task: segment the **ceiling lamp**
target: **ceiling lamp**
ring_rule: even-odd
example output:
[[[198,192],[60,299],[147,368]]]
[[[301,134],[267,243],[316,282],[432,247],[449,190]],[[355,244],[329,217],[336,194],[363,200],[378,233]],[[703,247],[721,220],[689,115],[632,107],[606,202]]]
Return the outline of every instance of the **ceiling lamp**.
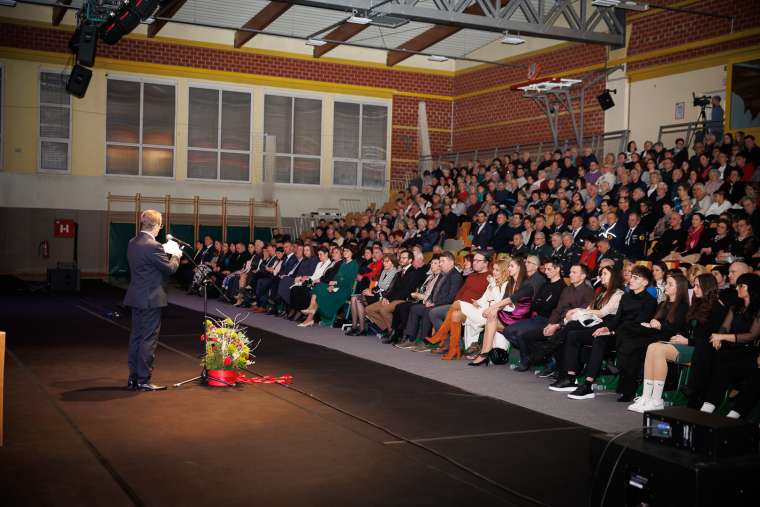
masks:
[[[313,46],[318,47],[323,46],[327,44],[325,40],[315,38],[311,38],[307,40],[305,44],[309,46]]]
[[[525,39],[522,38],[518,36],[512,35],[509,34],[509,32],[505,32],[505,36],[500,40],[501,43],[506,44],[515,45],[519,45],[525,43]]]
[[[439,62],[444,62],[449,60],[449,58],[445,56],[437,55],[432,55],[428,56],[428,61]]]
[[[360,16],[356,10],[354,10],[351,15],[346,21],[349,23],[362,25],[366,25],[372,23],[372,19],[365,14],[364,16]]]

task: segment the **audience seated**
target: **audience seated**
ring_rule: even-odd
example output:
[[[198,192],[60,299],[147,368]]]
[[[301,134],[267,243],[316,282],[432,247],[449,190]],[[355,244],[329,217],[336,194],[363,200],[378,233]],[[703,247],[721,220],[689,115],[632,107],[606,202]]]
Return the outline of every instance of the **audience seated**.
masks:
[[[737,131],[689,145],[681,138],[670,149],[657,142],[629,143],[625,152],[602,154],[585,147],[547,152],[534,161],[528,152],[503,155],[486,162],[444,163],[412,180],[383,206],[332,220],[323,220],[296,239],[274,230],[271,242],[229,246],[207,235],[195,248],[192,264],[188,258],[176,275],[181,285],[198,294],[206,273],[237,306],[251,306],[252,312],[278,315],[308,326],[319,320],[326,326],[349,315],[348,336],[378,335],[384,342],[414,352],[442,353],[444,359],[457,360],[463,350],[473,366],[504,362],[510,345],[517,349],[515,371],[532,371],[575,400],[594,397],[592,384],[601,374],[617,375],[620,401],[629,401],[643,379],[643,394],[628,408],[639,412],[661,407],[669,363],[689,369],[688,382],[681,387],[691,406],[746,418],[760,398],[753,292],[760,255],[758,188],[760,181],[760,151],[753,137]],[[725,400],[728,389],[739,390],[731,407]]]

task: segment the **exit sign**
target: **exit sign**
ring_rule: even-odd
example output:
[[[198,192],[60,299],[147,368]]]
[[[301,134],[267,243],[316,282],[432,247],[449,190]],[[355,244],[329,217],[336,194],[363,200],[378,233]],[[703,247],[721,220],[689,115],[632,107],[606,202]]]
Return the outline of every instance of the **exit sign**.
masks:
[[[73,220],[63,219],[56,219],[54,223],[54,237],[59,238],[72,238],[75,236],[76,224]]]

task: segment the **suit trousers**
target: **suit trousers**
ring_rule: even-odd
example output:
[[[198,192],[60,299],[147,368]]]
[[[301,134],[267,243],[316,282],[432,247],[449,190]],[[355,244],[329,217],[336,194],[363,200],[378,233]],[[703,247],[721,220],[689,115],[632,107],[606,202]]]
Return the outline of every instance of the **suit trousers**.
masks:
[[[410,309],[408,318],[404,330],[404,337],[414,340],[431,336],[432,324],[429,317],[431,309],[426,306],[422,303],[415,303]]]
[[[383,331],[390,331],[391,327],[394,309],[400,304],[405,302],[402,300],[395,300],[385,304],[381,301],[367,306],[365,311],[367,318]]]
[[[547,318],[539,315],[532,318],[528,318],[514,323],[506,327],[503,333],[506,339],[518,349],[520,353],[520,363],[526,366],[530,365],[531,352],[534,344],[537,341],[545,340],[543,333],[543,329],[549,322]]]
[[[149,383],[151,376],[161,323],[162,308],[132,308],[132,322],[130,334],[128,357],[129,377],[140,384]]]

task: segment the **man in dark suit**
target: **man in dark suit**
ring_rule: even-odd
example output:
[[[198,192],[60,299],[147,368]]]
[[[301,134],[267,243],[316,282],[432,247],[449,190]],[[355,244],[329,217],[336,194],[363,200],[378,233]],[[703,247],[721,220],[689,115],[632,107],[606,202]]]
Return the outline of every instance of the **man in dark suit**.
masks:
[[[170,260],[162,245],[154,239],[162,227],[162,217],[158,211],[148,210],[142,212],[140,220],[141,231],[129,242],[127,256],[130,269],[130,282],[123,304],[132,308],[132,323],[130,337],[128,358],[129,372],[128,389],[147,391],[163,390],[166,386],[158,386],[150,383],[156,346],[160,329],[162,308],[167,306],[166,283],[169,276],[178,269],[181,253],[175,242]]]
[[[412,292],[416,290],[424,281],[426,272],[423,257],[413,260],[411,251],[402,251],[399,255],[399,263],[398,272],[391,285],[381,300],[366,307],[366,316],[377,328],[384,332],[391,330],[392,318],[395,307],[407,300]]]
[[[434,307],[452,304],[457,293],[461,287],[464,280],[461,274],[455,267],[455,256],[450,252],[443,252],[440,256],[440,261],[441,274],[438,278],[429,298],[425,303],[416,305],[411,308],[404,332],[404,339],[412,343],[418,340],[420,341],[432,334],[432,322],[430,318],[430,312]]]
[[[472,244],[474,248],[481,249],[486,249],[490,242],[493,231],[492,225],[487,222],[487,217],[485,212],[481,211],[476,214],[475,221],[472,226],[471,230],[473,235]]]
[[[602,227],[599,237],[604,238],[609,240],[610,244],[615,250],[620,251],[622,250],[626,228],[622,222],[618,220],[617,214],[613,211],[609,211],[607,214],[607,224]]]
[[[647,234],[643,229],[640,223],[640,218],[639,214],[635,212],[631,212],[628,216],[628,229],[625,234],[624,239],[624,243],[622,252],[629,260],[642,260],[645,256]]]
[[[514,232],[507,222],[509,221],[505,212],[498,212],[496,218],[496,223],[494,226],[493,233],[490,240],[488,248],[500,253],[503,252],[508,252],[511,250],[510,245]]]

